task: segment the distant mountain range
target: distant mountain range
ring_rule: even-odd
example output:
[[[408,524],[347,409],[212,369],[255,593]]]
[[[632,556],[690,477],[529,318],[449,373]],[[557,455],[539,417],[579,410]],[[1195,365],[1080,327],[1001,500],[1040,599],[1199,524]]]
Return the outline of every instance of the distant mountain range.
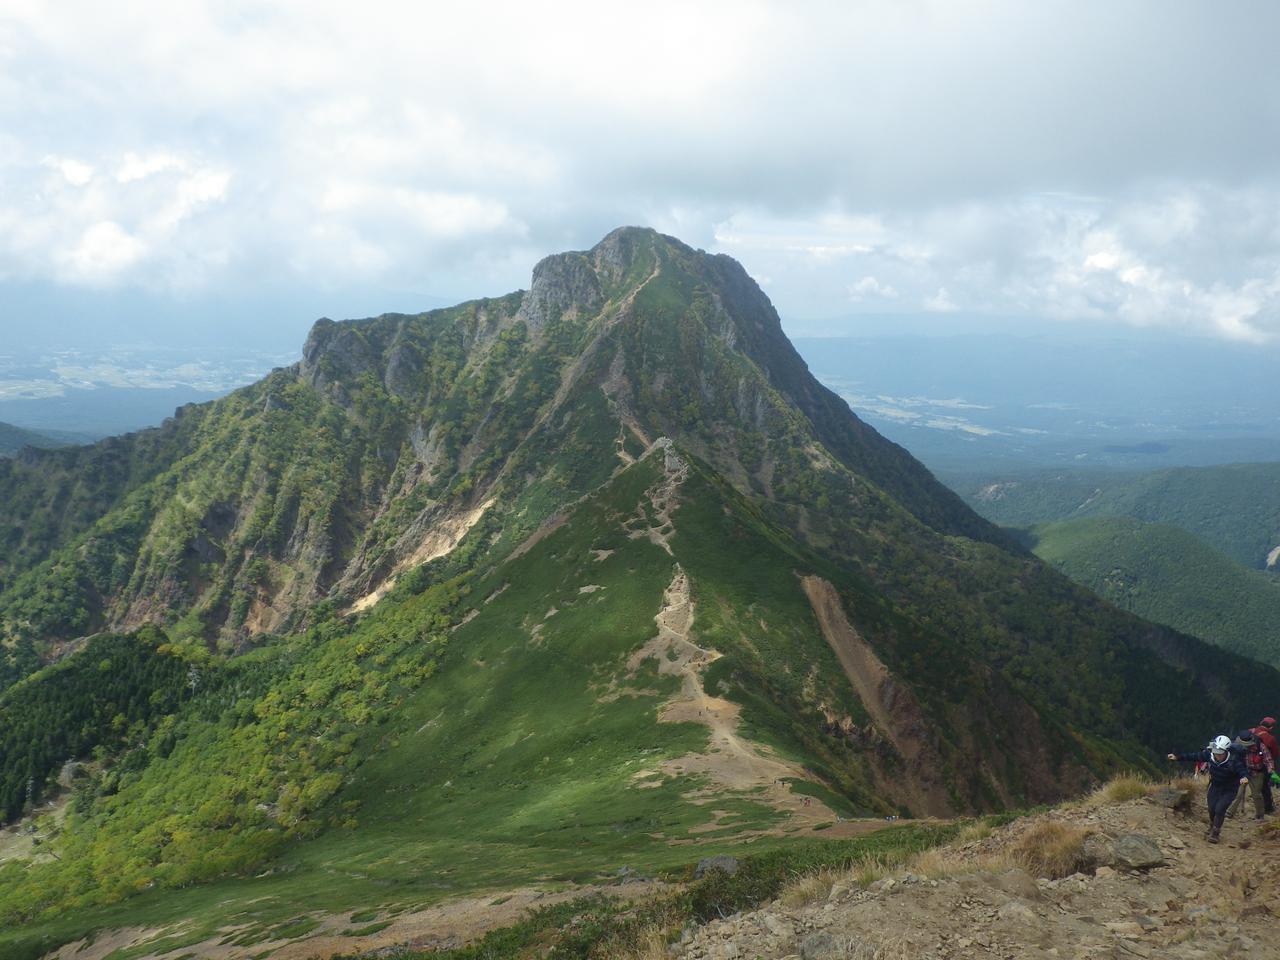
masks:
[[[230,942],[264,956],[288,942],[464,892],[615,881],[628,870],[656,871],[713,853],[768,849],[823,835],[846,816],[941,815],[1029,806],[1079,792],[1115,770],[1153,769],[1162,751],[1273,709],[1280,673],[1115,608],[1026,552],[815,379],[784,335],[774,307],[739,264],[646,229],[622,228],[589,250],[550,256],[535,267],[530,289],[437,311],[314,325],[298,362],[212,403],[186,406],[161,427],[79,448],[25,451],[0,463],[0,810],[41,839],[0,862],[0,954],[36,957],[93,930],[129,927],[152,942],[130,952],[211,954]]]
[[[1022,529],[1037,555],[1118,606],[1241,654],[1274,664],[1280,661],[1280,465],[1264,463],[1167,470],[1138,474],[1059,471],[1030,474],[949,475],[948,480],[977,511],[1008,527]]]
[[[1071,470],[1016,472],[943,473],[943,477],[976,511],[996,523],[1011,527],[1027,527],[1042,523],[1087,517],[1116,516],[1179,527],[1249,569],[1275,567],[1280,554],[1280,463],[1254,463],[1130,473]]]
[[[78,444],[89,443],[96,439],[88,435],[59,431],[38,432],[24,429],[7,423],[0,422],[0,456],[10,456],[25,446],[48,448]]]
[[[1179,527],[1138,521],[1132,518],[1099,516],[1037,526],[1030,531],[1036,554],[1071,577],[1122,608],[1233,651],[1273,665],[1280,665],[1280,576],[1246,568]]]

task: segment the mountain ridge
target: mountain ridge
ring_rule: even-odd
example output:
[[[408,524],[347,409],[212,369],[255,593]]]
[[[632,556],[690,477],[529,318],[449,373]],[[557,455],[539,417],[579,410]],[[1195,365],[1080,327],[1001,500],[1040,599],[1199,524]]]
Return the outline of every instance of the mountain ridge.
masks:
[[[23,923],[56,922],[71,903],[164,912],[173,888],[211,881],[228,885],[226,903],[200,906],[200,922],[217,932],[239,911],[276,923],[304,891],[338,909],[440,895],[435,878],[448,873],[458,889],[617,869],[612,859],[669,865],[684,844],[779,843],[845,816],[995,810],[1057,800],[1120,768],[1151,767],[1168,737],[1191,738],[1267,707],[1280,674],[1113,609],[1020,549],[819,386],[784,340],[776,312],[741,267],[646,230],[621,229],[590,250],[543,260],[530,290],[419,315],[315,324],[300,362],[212,404],[185,408],[162,428],[77,451],[31,452],[0,466],[0,535],[14,545],[0,571],[0,620],[7,637],[7,685],[37,700],[49,674],[32,670],[85,635],[152,627],[152,642],[129,646],[131,658],[178,657],[190,666],[190,692],[164,715],[142,709],[123,746],[77,788],[58,853],[25,873],[0,863],[0,917]],[[6,809],[27,809],[51,795],[56,749],[37,740],[30,755],[8,758]],[[322,886],[335,869],[354,880],[342,891]]]

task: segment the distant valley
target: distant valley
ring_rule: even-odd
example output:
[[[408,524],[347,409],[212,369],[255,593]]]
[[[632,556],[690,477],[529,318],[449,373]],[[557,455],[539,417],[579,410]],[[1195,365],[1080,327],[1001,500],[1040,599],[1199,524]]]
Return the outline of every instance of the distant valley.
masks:
[[[1122,338],[1068,330],[1023,337],[1009,333],[987,334],[797,338],[796,345],[818,378],[848,401],[855,412],[939,473],[1032,470],[1047,468],[1134,470],[1280,460],[1280,415],[1271,399],[1280,351],[1270,348],[1132,332]]]
[[[1036,473],[953,474],[943,476],[975,509],[997,523],[1019,530],[1036,553],[1076,580],[1122,608],[1271,664],[1280,659],[1280,464],[1261,463],[1129,473],[1064,470]]]

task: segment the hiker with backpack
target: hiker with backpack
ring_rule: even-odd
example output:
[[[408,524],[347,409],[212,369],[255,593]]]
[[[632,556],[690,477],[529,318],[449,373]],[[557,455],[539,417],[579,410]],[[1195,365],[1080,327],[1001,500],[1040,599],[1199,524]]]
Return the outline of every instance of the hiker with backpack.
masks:
[[[1232,751],[1240,756],[1246,766],[1248,781],[1248,792],[1252,798],[1256,820],[1262,820],[1265,816],[1263,785],[1270,782],[1280,782],[1280,777],[1276,773],[1271,753],[1262,744],[1251,729],[1245,729],[1240,732],[1231,747]],[[1228,815],[1233,817],[1243,810],[1246,791],[1242,786],[1228,811]]]
[[[1277,741],[1273,732],[1276,722],[1273,717],[1268,716],[1263,718],[1258,727],[1254,727],[1254,732],[1261,743],[1271,754],[1273,763],[1280,759],[1280,745]],[[1272,777],[1264,778],[1262,785],[1263,789],[1264,812],[1268,814],[1274,813],[1275,809],[1272,791]]]
[[[1249,783],[1248,771],[1242,756],[1231,750],[1232,740],[1224,735],[1218,735],[1206,749],[1187,753],[1168,753],[1167,758],[1171,761],[1206,762],[1209,781],[1207,795],[1209,818],[1209,827],[1205,838],[1211,843],[1218,843],[1223,822],[1240,786]]]

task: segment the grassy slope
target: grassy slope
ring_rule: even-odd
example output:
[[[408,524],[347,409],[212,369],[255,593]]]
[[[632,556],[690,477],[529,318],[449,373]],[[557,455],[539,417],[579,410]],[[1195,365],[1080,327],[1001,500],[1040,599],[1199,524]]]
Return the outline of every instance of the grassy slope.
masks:
[[[357,751],[371,756],[327,806],[338,823],[314,839],[296,838],[280,848],[276,872],[266,878],[219,882],[191,891],[140,894],[120,907],[82,912],[0,935],[0,948],[47,938],[59,941],[101,923],[151,923],[182,915],[194,918],[186,938],[198,938],[234,917],[264,931],[304,910],[352,910],[424,904],[456,892],[541,881],[582,881],[606,877],[624,864],[648,870],[681,866],[693,854],[668,842],[712,821],[712,809],[682,799],[698,782],[688,777],[668,777],[657,788],[637,790],[630,783],[637,770],[706,746],[706,731],[700,725],[655,723],[655,712],[674,682],[647,670],[624,684],[630,694],[603,703],[609,680],[620,678],[627,654],[649,638],[676,560],[647,540],[602,534],[631,512],[655,474],[649,461],[628,470],[566,524],[528,553],[478,579],[471,594],[480,613],[453,633],[438,675],[402,699],[385,723],[366,729]],[[731,812],[719,829],[699,833],[702,854],[731,848],[734,834],[778,823],[778,813],[746,797],[718,800],[715,808]],[[764,582],[747,580],[711,588],[732,612],[736,590],[763,588],[752,613],[780,623],[799,613],[803,597],[794,581],[776,608]],[[170,758],[155,758],[131,789],[134,804],[182,769],[181,748]],[[809,649],[792,654],[822,661],[829,654],[808,634]],[[546,620],[537,644],[529,636],[552,603],[560,611]],[[693,560],[727,570],[730,558],[723,553]],[[805,643],[806,633],[798,628],[780,642]],[[592,548],[616,551],[600,562]],[[587,595],[578,591],[588,583],[603,588]]]
[[[238,938],[268,940],[276,929],[308,929],[303,913],[409,910],[458,893],[518,885],[603,880],[625,865],[645,871],[676,868],[703,854],[741,849],[743,831],[778,826],[784,837],[755,839],[753,850],[787,842],[780,814],[747,796],[721,796],[713,806],[730,814],[711,830],[712,810],[685,797],[699,780],[669,775],[655,789],[634,789],[632,776],[708,743],[701,725],[655,723],[656,711],[674,683],[647,668],[630,680],[622,669],[628,654],[654,634],[654,618],[678,561],[694,583],[699,638],[726,653],[716,677],[745,705],[744,729],[821,772],[855,810],[876,809],[858,749],[822,736],[818,702],[864,717],[820,635],[794,574],[809,568],[837,577],[700,467],[686,480],[671,556],[646,539],[628,539],[620,529],[660,473],[652,458],[627,469],[526,554],[473,577],[450,617],[478,610],[444,642],[422,634],[437,627],[440,605],[426,602],[421,625],[414,612],[432,593],[386,601],[353,631],[243,657],[226,668],[268,677],[249,701],[227,695],[243,681],[230,681],[179,717],[173,752],[151,749],[150,765],[121,781],[113,808],[128,818],[80,824],[74,861],[120,875],[122,862],[135,871],[115,895],[141,890],[120,904],[58,913],[0,934],[0,955],[28,956],[99,926],[187,924],[166,946],[198,942],[229,923],[243,925]],[[162,815],[234,789],[236,768],[255,769],[308,750],[313,730],[349,750],[318,765],[348,772],[343,784],[286,832],[257,813],[226,833],[226,810],[199,808],[194,820]],[[380,659],[389,678],[429,655],[440,668],[419,685],[390,688],[363,718],[361,703],[336,714],[327,711],[326,678],[352,657]],[[197,844],[204,833],[235,878],[174,890],[146,889],[149,877],[182,886],[198,875],[136,866],[169,854],[180,835]],[[46,864],[30,874],[0,874],[0,907],[12,896],[44,898],[63,865]],[[313,783],[291,766],[257,796],[282,806],[292,783],[308,794]],[[94,829],[127,833],[98,850],[90,842]],[[698,852],[669,843],[698,836]],[[615,681],[626,695],[602,699]],[[346,687],[367,689],[358,672]],[[846,574],[844,591],[858,595]],[[1059,708],[1045,706],[1045,723]]]
[[[1273,664],[1280,662],[1280,582],[1265,573],[1247,569],[1178,527],[1145,523],[1126,517],[1099,517],[1038,526],[1032,530],[1037,555],[1063,570],[1068,576],[1124,609],[1242,654]]]
[[[949,481],[975,510],[1003,526],[1022,527],[1062,520],[1099,516],[1128,516],[1144,522],[1166,524],[1187,531],[1248,568],[1261,568],[1269,551],[1280,543],[1280,463],[1261,463],[1173,469],[1140,474],[1058,472],[1017,476],[952,477]],[[1000,484],[1000,490],[984,493],[993,484]]]

